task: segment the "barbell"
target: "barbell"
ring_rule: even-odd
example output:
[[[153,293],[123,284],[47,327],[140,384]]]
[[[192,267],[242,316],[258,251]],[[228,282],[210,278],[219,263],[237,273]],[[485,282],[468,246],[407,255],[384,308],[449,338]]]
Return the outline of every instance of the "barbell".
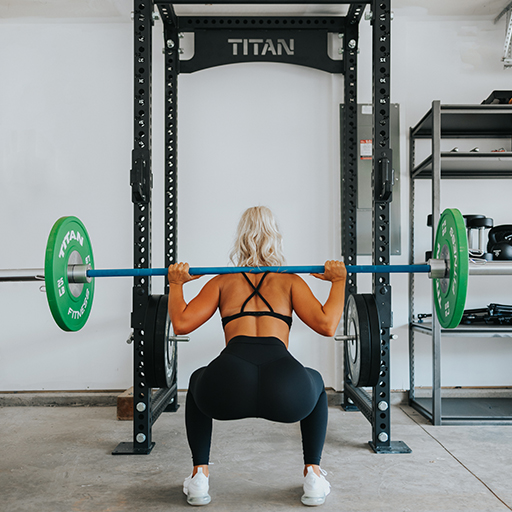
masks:
[[[91,241],[84,225],[76,216],[61,217],[51,229],[46,248],[44,269],[16,269],[0,270],[0,282],[17,281],[44,280],[47,298],[52,315],[60,328],[66,331],[78,331],[86,324],[91,311],[94,292],[94,279],[98,277],[112,277],[129,276],[134,277],[167,276],[168,268],[100,269],[95,269]],[[462,214],[456,209],[447,209],[442,214],[437,229],[432,260],[425,264],[405,265],[347,265],[347,274],[368,273],[427,273],[432,280],[436,311],[442,328],[454,328],[459,324],[463,314],[466,301],[468,274],[503,275],[512,274],[512,262],[469,261],[467,234]],[[188,271],[192,275],[207,275],[245,272],[250,273],[274,272],[279,273],[324,273],[324,266],[280,266],[276,267],[193,267]]]

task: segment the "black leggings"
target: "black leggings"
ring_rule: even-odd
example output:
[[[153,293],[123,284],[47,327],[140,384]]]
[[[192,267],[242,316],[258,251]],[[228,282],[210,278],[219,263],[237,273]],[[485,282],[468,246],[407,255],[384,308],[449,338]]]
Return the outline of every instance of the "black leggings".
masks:
[[[186,402],[186,420],[187,436],[192,455],[194,465],[208,465],[212,431],[212,419],[229,420],[256,417],[284,423],[301,422],[304,464],[319,464],[325,439],[327,423],[327,399],[321,375],[315,370],[306,368],[291,355],[282,341],[273,337],[259,337],[237,336],[231,340],[221,354],[208,365],[197,370],[191,375]]]

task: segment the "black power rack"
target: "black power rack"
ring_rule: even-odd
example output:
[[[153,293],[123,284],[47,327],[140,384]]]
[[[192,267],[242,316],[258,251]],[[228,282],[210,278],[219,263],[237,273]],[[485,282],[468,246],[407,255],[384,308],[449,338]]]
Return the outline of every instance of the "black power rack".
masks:
[[[134,268],[147,268],[151,266],[152,170],[151,159],[152,34],[157,6],[164,27],[165,79],[165,266],[174,263],[177,257],[177,137],[178,75],[220,65],[244,62],[279,62],[305,66],[344,75],[345,116],[343,121],[342,160],[342,253],[346,263],[356,263],[357,139],[357,71],[359,27],[366,5],[370,6],[373,29],[373,242],[373,263],[385,265],[390,261],[389,211],[392,189],[392,156],[390,146],[390,68],[391,0],[356,1],[352,0],[311,2],[226,0],[210,3],[228,5],[257,4],[264,11],[266,5],[329,4],[348,6],[345,16],[177,16],[173,5],[204,3],[198,0],[177,1],[172,3],[158,0],[134,0],[134,147],[132,157],[131,184],[134,209]],[[171,387],[153,390],[149,387],[145,372],[147,335],[144,330],[148,306],[151,299],[151,279],[134,277],[132,324],[133,331],[134,397],[133,441],[119,444],[113,454],[147,454],[153,449],[152,426],[163,411],[177,411],[177,370],[173,373],[174,381]],[[378,410],[377,404],[390,395],[389,346],[391,319],[391,288],[388,274],[374,274],[373,293],[377,298],[381,324],[381,377],[371,397],[365,390],[352,386],[346,368],[344,380],[345,407],[358,407],[372,425],[373,435],[370,444],[377,453],[400,453],[410,451],[402,442],[391,442],[389,411]],[[183,32],[194,33],[194,56],[189,60],[180,60],[179,39]],[[343,59],[335,60],[328,57],[327,36],[334,33],[343,39]],[[346,294],[357,292],[356,275],[349,275]],[[175,348],[173,365],[177,365]]]

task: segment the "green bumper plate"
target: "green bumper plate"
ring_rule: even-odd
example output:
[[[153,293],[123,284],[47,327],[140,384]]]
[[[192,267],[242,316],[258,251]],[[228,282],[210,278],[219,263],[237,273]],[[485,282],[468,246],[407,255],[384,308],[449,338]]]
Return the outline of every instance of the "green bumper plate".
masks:
[[[92,307],[94,288],[94,279],[90,283],[78,284],[68,282],[68,265],[77,264],[89,264],[94,269],[93,253],[90,240],[85,227],[77,217],[61,217],[54,225],[48,239],[45,258],[45,283],[47,298],[51,312],[57,324],[65,331],[78,331],[86,324]]]
[[[433,278],[433,288],[437,315],[442,328],[454,328],[458,326],[463,316],[466,301],[469,269],[469,259],[466,229],[463,217],[460,211],[456,209],[446,209],[441,216],[437,229],[434,247],[434,258],[446,260],[450,274],[445,278]]]

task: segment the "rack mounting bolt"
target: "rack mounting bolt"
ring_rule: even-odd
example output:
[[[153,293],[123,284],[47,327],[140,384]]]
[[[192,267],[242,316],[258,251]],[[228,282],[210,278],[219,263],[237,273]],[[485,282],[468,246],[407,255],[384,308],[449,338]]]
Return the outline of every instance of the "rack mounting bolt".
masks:
[[[167,43],[167,48],[172,49],[170,48],[174,48],[175,44],[173,40],[169,39],[168,41],[167,39],[166,45]]]
[[[380,401],[377,406],[379,410],[384,411],[386,411],[388,408],[389,407],[387,402],[383,401]]]
[[[357,43],[356,43],[355,39],[351,39],[348,43],[348,45],[350,49],[354,49],[355,48]]]
[[[373,12],[371,11],[369,11],[365,13],[364,17],[366,21],[371,21],[373,18]]]
[[[136,441],[139,443],[141,443],[145,442],[146,438],[146,436],[142,433],[138,433],[136,437]]]
[[[387,434],[388,433],[382,432],[378,435],[378,440],[382,442],[387,442],[389,438]]]
[[[146,409],[146,404],[143,402],[139,402],[138,404],[137,402],[136,408],[138,412],[144,412]]]

